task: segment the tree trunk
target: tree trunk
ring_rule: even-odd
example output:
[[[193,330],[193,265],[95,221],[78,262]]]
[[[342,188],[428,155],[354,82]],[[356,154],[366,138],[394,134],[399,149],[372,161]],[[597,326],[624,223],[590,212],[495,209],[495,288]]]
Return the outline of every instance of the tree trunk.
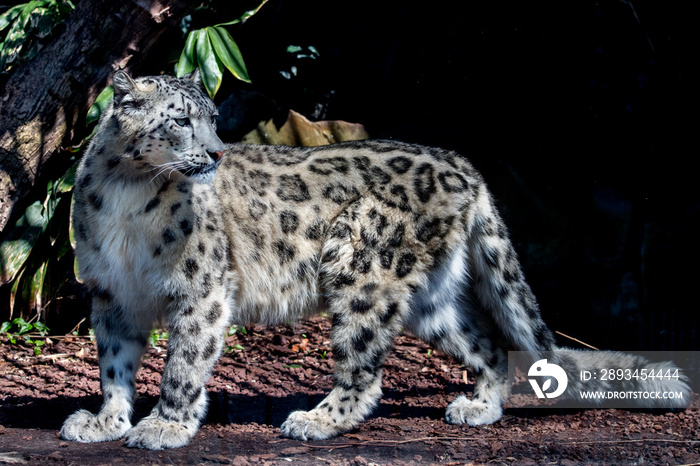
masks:
[[[103,0],[81,0],[65,23],[63,32],[43,49],[33,60],[20,66],[10,75],[4,90],[0,91],[0,231],[4,228],[17,201],[22,199],[51,167],[67,168],[60,158],[68,156],[58,148],[69,144],[74,134],[84,131],[84,117],[89,106],[108,83],[114,70],[121,68],[136,72],[147,55],[146,51],[170,28],[176,25],[199,2],[195,0],[137,0],[125,1]]]

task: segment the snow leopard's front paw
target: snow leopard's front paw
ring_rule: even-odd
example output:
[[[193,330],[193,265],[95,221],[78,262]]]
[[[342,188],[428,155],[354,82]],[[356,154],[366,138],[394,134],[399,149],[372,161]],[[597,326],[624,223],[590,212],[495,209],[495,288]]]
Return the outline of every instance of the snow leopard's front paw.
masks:
[[[461,425],[465,423],[472,426],[491,424],[499,420],[502,416],[503,412],[502,407],[497,404],[491,403],[487,403],[477,400],[469,400],[463,395],[457,398],[447,407],[446,414],[446,421],[451,424]]]
[[[68,417],[61,428],[60,435],[62,439],[87,443],[110,441],[121,438],[131,427],[131,423],[126,415],[112,414],[102,413],[95,415],[86,410],[81,409]]]
[[[167,421],[159,418],[153,415],[149,415],[128,431],[125,436],[125,442],[128,447],[156,450],[181,447],[187,445],[195,434],[198,428],[197,424],[190,425]]]
[[[315,409],[310,411],[296,411],[291,413],[280,428],[282,435],[286,437],[301,440],[321,440],[336,436],[340,433],[340,429],[335,425],[332,418],[326,410]]]

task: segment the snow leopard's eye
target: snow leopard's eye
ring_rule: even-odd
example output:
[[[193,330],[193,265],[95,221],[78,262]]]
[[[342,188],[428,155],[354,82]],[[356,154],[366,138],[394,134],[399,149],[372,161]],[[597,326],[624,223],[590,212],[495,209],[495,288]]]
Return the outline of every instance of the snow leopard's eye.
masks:
[[[177,125],[181,127],[190,126],[190,120],[188,117],[185,117],[181,118],[177,118],[174,120]]]

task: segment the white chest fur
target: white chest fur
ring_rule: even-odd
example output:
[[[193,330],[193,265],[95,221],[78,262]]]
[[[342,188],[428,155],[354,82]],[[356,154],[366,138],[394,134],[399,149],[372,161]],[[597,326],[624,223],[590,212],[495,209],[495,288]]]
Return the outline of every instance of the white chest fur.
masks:
[[[101,191],[102,203],[100,210],[89,214],[88,225],[92,244],[82,245],[87,250],[85,254],[80,254],[81,269],[86,271],[84,278],[95,281],[108,290],[119,299],[131,301],[123,304],[136,304],[140,306],[151,306],[161,292],[166,273],[160,260],[153,254],[153,245],[163,230],[163,219],[158,215],[149,215],[144,212],[144,206],[156,195],[157,187],[151,184],[133,184],[127,187],[120,183],[112,185],[106,184]]]

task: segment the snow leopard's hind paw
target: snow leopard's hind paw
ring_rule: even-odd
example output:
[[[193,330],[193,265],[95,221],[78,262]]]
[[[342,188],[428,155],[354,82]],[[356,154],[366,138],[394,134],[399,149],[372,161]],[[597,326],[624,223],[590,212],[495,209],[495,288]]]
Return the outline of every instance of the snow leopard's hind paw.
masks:
[[[462,395],[449,404],[446,411],[446,421],[451,424],[459,425],[466,424],[473,426],[491,424],[499,420],[502,416],[503,412],[502,407],[492,403],[488,403],[478,400],[471,400]]]
[[[86,410],[81,409],[68,417],[61,428],[60,435],[62,439],[79,442],[88,443],[111,441],[119,439],[131,428],[131,424],[128,418],[124,415],[114,415],[102,413],[95,415]]]
[[[322,409],[316,409],[309,411],[293,411],[279,429],[283,436],[299,440],[323,440],[337,435],[341,432],[334,424],[332,418],[326,410]]]

